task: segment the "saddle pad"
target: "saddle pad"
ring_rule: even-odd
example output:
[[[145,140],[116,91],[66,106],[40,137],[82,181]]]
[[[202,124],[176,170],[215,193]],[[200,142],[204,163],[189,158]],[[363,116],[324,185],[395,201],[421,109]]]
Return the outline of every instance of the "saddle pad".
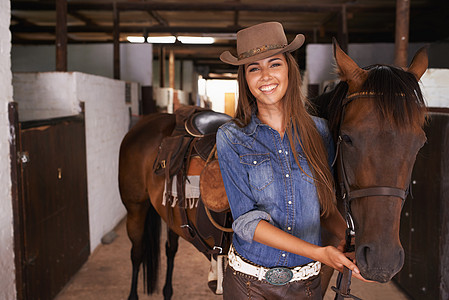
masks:
[[[195,175],[193,176],[188,176],[185,185],[185,207],[190,209],[198,207],[199,195],[200,197],[199,184],[200,176]],[[177,179],[176,175],[172,181],[172,185],[171,192],[168,192],[167,185],[167,181],[165,182],[165,186],[162,203],[165,207],[167,204],[167,199],[169,199],[169,205],[174,208],[178,203]]]

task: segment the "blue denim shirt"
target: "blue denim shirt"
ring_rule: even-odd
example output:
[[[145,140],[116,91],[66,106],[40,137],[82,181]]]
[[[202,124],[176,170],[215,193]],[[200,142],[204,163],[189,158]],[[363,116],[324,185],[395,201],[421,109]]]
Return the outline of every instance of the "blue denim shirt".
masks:
[[[266,267],[282,266],[291,267],[302,265],[311,262],[309,258],[276,249],[254,241],[253,238],[256,227],[261,220],[265,220],[284,231],[310,243],[317,245],[321,245],[320,232],[320,207],[316,188],[311,178],[312,174],[299,143],[296,147],[301,167],[307,175],[299,168],[292,154],[290,142],[286,134],[282,139],[279,133],[268,125],[264,124],[253,114],[251,122],[245,128],[240,128],[232,121],[221,126],[217,133],[217,151],[222,176],[234,221],[232,226],[234,230],[233,245],[239,254],[257,264]],[[323,139],[329,155],[329,162],[333,160],[334,146],[325,120],[314,117],[315,123]]]

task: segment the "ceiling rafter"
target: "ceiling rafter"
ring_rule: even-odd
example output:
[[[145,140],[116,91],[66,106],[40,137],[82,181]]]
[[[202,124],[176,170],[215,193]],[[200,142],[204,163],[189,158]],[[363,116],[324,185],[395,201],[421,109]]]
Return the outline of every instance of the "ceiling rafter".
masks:
[[[155,10],[164,11],[259,11],[282,12],[317,12],[340,11],[343,4],[350,10],[382,10],[388,8],[395,8],[395,3],[393,2],[378,4],[370,4],[350,3],[346,4],[310,3],[262,3],[252,4],[237,2],[207,3],[189,2],[127,2],[119,1],[117,2],[68,2],[68,8],[72,10],[112,10],[115,3],[118,10],[138,10],[151,11]],[[11,1],[11,9],[26,10],[54,10],[56,4],[49,2],[23,1]]]

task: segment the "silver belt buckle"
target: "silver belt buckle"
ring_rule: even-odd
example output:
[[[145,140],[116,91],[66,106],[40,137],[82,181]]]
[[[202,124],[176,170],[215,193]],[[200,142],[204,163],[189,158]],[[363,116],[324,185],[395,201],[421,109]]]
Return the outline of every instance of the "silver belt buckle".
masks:
[[[281,267],[275,267],[277,268],[272,268],[267,271],[265,275],[265,279],[271,284],[276,285],[284,285],[290,281],[293,277],[293,273],[290,269]]]

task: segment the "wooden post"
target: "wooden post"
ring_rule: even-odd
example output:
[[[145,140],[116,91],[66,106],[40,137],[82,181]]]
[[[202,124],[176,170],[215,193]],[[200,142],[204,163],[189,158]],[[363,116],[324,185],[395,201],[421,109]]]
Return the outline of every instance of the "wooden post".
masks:
[[[396,5],[396,19],[395,42],[395,65],[399,67],[407,67],[408,53],[409,29],[410,7],[410,0],[397,0]]]
[[[163,46],[161,46],[159,54],[159,74],[160,86],[161,88],[165,87],[165,73],[166,75],[165,68],[165,50]]]
[[[119,18],[120,16],[119,11],[117,8],[116,2],[114,2],[113,7],[113,78],[116,79],[120,79],[120,33],[119,22],[120,22]]]
[[[180,88],[178,89],[183,90],[183,78],[184,68],[183,66],[184,62],[182,59],[180,62]]]
[[[171,49],[170,48],[169,55],[169,87],[175,89],[175,62],[174,51]]]
[[[55,37],[56,45],[56,71],[67,72],[67,0],[56,0],[56,28],[55,32],[56,38]]]
[[[347,53],[348,53],[348,37],[347,20],[346,5],[342,5],[341,7],[341,11],[339,14],[339,22],[338,37],[338,41],[342,50]]]

